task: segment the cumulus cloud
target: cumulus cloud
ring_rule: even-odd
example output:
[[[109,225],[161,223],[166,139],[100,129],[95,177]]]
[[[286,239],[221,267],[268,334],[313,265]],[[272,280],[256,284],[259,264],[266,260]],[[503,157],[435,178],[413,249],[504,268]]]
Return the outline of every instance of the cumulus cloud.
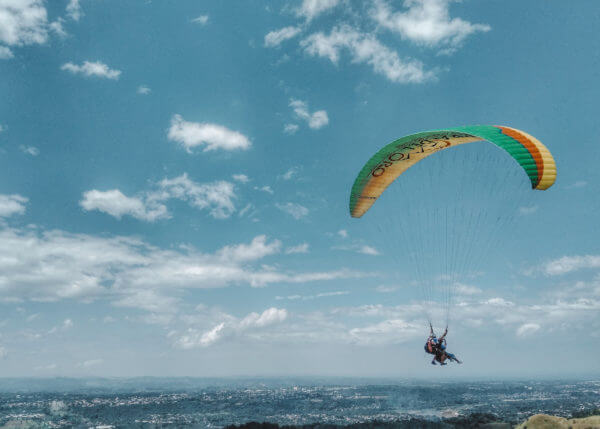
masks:
[[[302,218],[308,215],[309,209],[297,203],[288,202],[284,204],[276,203],[276,207],[282,211],[290,215],[297,220]]]
[[[354,328],[350,330],[350,335],[358,343],[364,345],[390,343],[400,343],[411,339],[418,338],[423,336],[423,329],[422,324],[407,322],[401,319],[389,319],[378,323],[359,328]]]
[[[9,59],[14,57],[14,55],[12,51],[8,47],[2,46],[0,44],[0,59]]]
[[[467,37],[478,32],[488,32],[491,26],[483,24],[473,24],[460,18],[450,18],[449,5],[454,0],[404,0],[405,11],[394,12],[388,2],[384,0],[376,0],[371,12],[372,17],[381,27],[400,34],[403,39],[412,41],[420,45],[431,47],[445,46],[450,49],[445,52],[450,52],[460,46]]]
[[[136,197],[127,197],[118,189],[105,191],[93,190],[87,191],[83,194],[83,198],[80,202],[80,206],[87,211],[97,210],[103,212],[119,219],[124,215],[128,215],[140,220],[153,222],[159,219],[169,218],[170,217],[166,207],[162,204],[153,204],[149,205],[141,199]]]
[[[260,314],[253,312],[248,315],[243,319],[239,322],[239,327],[243,329],[255,327],[263,327],[284,321],[287,318],[288,314],[286,309],[280,309],[273,307],[266,310]]]
[[[207,15],[201,15],[197,17],[191,20],[193,21],[190,22],[198,24],[203,26],[207,24],[209,20],[209,16]]]
[[[522,215],[529,215],[533,214],[538,211],[538,206],[536,205],[532,206],[527,206],[519,207],[519,214]]]
[[[137,91],[138,94],[143,95],[147,95],[151,93],[151,89],[148,87],[144,85],[140,85],[142,86],[138,86]]]
[[[456,283],[454,287],[457,295],[474,295],[482,293],[481,289],[475,286],[463,284],[461,283]]]
[[[375,248],[371,246],[362,244],[353,244],[351,245],[333,246],[332,249],[337,250],[351,251],[362,254],[375,256],[380,255],[380,252]]]
[[[289,123],[284,125],[284,133],[292,135],[296,133],[300,127],[296,124]]]
[[[73,74],[81,74],[85,76],[104,78],[108,79],[117,80],[121,74],[121,70],[112,69],[107,65],[99,61],[95,62],[85,61],[82,65],[77,65],[71,62],[66,63],[61,66],[61,69],[71,72]]]
[[[315,33],[301,41],[301,45],[308,54],[329,59],[333,64],[338,64],[342,49],[348,51],[354,63],[365,63],[370,65],[376,73],[383,75],[392,82],[403,83],[421,83],[434,78],[433,72],[425,71],[423,64],[419,61],[410,59],[406,60],[401,60],[397,53],[380,43],[374,35],[359,32],[347,25],[343,25],[334,28],[328,35],[321,32]]]
[[[12,216],[16,214],[21,214],[25,213],[26,206],[24,205],[28,202],[28,198],[22,196],[17,194],[8,195],[0,194],[0,218],[4,218]]]
[[[264,42],[265,47],[274,47],[278,46],[285,41],[295,37],[302,31],[299,27],[292,26],[288,26],[278,30],[272,31],[265,35]]]
[[[80,0],[69,0],[69,2],[66,7],[66,11],[68,16],[75,21],[79,21],[79,20],[83,15],[82,9],[80,4]]]
[[[575,256],[566,256],[544,263],[542,266],[528,272],[530,274],[540,270],[544,275],[552,276],[561,275],[576,271],[583,269],[596,268],[600,268],[600,255],[577,255]]]
[[[18,46],[38,44],[42,44],[46,42],[48,37],[48,31],[47,12],[44,6],[43,0],[2,0],[0,3],[0,44],[11,46]],[[4,55],[8,55],[9,50],[4,49]]]
[[[234,180],[241,183],[248,183],[250,179],[249,179],[247,175],[243,174],[235,174],[232,176],[233,180]]]
[[[278,240],[267,241],[267,237],[264,235],[260,235],[255,237],[250,244],[241,244],[223,247],[218,253],[221,258],[227,261],[242,262],[251,261],[264,258],[266,256],[274,254],[279,252],[281,248],[281,242]]]
[[[58,20],[53,22],[49,24],[49,29],[53,32],[58,36],[62,38],[64,38],[68,35],[63,26],[64,20],[65,19],[59,18]]]
[[[277,240],[268,240],[263,236],[256,237],[248,243],[231,244],[211,254],[201,253],[192,248],[170,249],[160,249],[136,239],[125,237],[106,238],[83,234],[70,234],[63,231],[51,231],[43,232],[5,228],[0,230],[0,301],[40,301],[44,302],[74,299],[87,302],[105,298],[117,306],[136,308],[149,312],[166,313],[173,312],[179,302],[179,293],[187,289],[216,288],[237,285],[264,286],[275,283],[301,283],[363,277],[364,273],[341,270],[314,272],[293,272],[255,265],[262,259],[280,251],[281,243]]]
[[[207,330],[195,328],[190,328],[183,334],[177,337],[173,346],[183,349],[191,349],[210,346],[226,338],[231,338],[246,335],[251,335],[257,331],[260,331],[270,326],[282,323],[288,316],[287,310],[273,307],[264,311],[260,314],[255,312],[249,314],[241,320],[230,315],[222,314],[219,317],[226,319]]]
[[[149,201],[163,201],[174,198],[186,201],[192,206],[202,210],[208,210],[211,216],[218,219],[224,219],[230,217],[235,211],[235,206],[234,201],[236,197],[234,184],[226,181],[218,181],[204,184],[193,181],[185,174],[171,179],[163,179],[159,184],[159,191],[152,193],[149,197]]]
[[[291,167],[293,168],[288,169],[285,173],[280,176],[282,180],[290,180],[295,176],[298,174],[298,170],[300,170],[296,167]]]
[[[399,288],[395,286],[390,286],[380,285],[376,287],[375,290],[380,293],[391,293],[397,291]]]
[[[74,325],[73,321],[70,319],[65,319],[62,324],[58,326],[55,326],[47,332],[50,334],[54,334],[61,331],[66,331],[72,328]]]
[[[296,14],[297,16],[306,18],[307,21],[311,21],[311,20],[328,11],[334,8],[339,4],[340,0],[303,0],[301,5],[296,10]]]
[[[180,115],[176,114],[171,118],[171,125],[168,132],[168,138],[179,143],[189,152],[196,146],[204,146],[203,151],[211,151],[219,149],[228,151],[241,150],[246,150],[251,147],[251,143],[248,137],[236,131],[233,131],[223,126],[210,123],[201,123],[185,121]]]
[[[266,185],[265,186],[259,187],[254,187],[255,190],[257,190],[273,195],[274,193],[273,189],[270,186]]]
[[[319,129],[323,127],[329,123],[329,119],[326,111],[322,110],[313,112],[309,112],[306,102],[300,100],[292,99],[291,98],[289,106],[292,107],[295,114],[298,118],[306,121],[311,129]]]
[[[540,325],[536,323],[526,323],[519,326],[519,327],[516,331],[516,335],[520,337],[525,337],[533,334],[540,330]]]
[[[32,156],[36,156],[39,155],[39,149],[33,146],[26,146],[22,145],[18,148],[24,153]]]
[[[511,307],[515,305],[513,302],[505,300],[505,299],[500,297],[496,297],[487,300],[482,303],[484,304],[499,307]]]
[[[90,368],[96,366],[97,366],[103,363],[103,359],[91,359],[80,363],[77,365],[83,368]]]
[[[234,184],[226,181],[220,181],[209,183],[196,183],[185,174],[169,179],[164,179],[157,184],[155,189],[133,197],[126,196],[118,189],[106,191],[92,190],[84,192],[80,205],[87,211],[96,210],[103,212],[119,219],[123,216],[128,215],[137,219],[151,222],[171,217],[165,204],[168,200],[177,199],[187,202],[191,206],[201,210],[207,210],[211,216],[217,219],[224,219],[230,217],[235,211],[235,201],[236,197]]]
[[[291,254],[308,253],[309,249],[309,244],[307,243],[303,243],[296,246],[288,247],[285,251],[286,254]]]
[[[305,301],[319,298],[328,297],[347,295],[351,292],[347,291],[333,291],[331,292],[327,292],[319,293],[315,295],[290,295],[286,297],[280,296],[276,296],[276,300],[285,300],[283,299],[292,300],[301,300]]]

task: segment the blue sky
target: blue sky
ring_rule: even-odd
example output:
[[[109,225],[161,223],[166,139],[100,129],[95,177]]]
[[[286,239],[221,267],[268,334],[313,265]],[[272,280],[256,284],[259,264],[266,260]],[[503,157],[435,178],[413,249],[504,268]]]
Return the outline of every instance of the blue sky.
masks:
[[[421,350],[426,333],[421,297],[406,265],[386,263],[394,250],[378,239],[375,230],[348,218],[347,200],[353,179],[369,156],[395,138],[417,131],[469,124],[503,124],[525,130],[545,143],[556,159],[559,177],[554,187],[517,207],[514,232],[457,292],[448,346],[467,362],[461,367],[445,368],[449,377],[499,376],[598,374],[600,318],[600,230],[597,226],[599,151],[597,147],[600,42],[594,31],[600,12],[596,1],[562,2],[412,0],[363,2],[336,0],[215,2],[199,1],[0,0],[0,376],[269,375],[438,376]]]

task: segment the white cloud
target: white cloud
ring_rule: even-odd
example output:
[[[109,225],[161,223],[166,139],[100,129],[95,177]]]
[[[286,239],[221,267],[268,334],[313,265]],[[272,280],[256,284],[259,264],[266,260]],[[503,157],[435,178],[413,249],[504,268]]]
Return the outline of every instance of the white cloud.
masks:
[[[456,283],[454,287],[457,295],[473,295],[482,293],[481,289],[477,288],[477,287],[460,283]]]
[[[92,360],[87,360],[77,365],[84,368],[90,368],[96,366],[97,366],[103,363],[103,359],[90,359]]]
[[[309,55],[327,58],[336,65],[338,63],[341,49],[348,50],[354,63],[368,63],[376,73],[383,75],[392,82],[403,83],[421,83],[433,78],[435,74],[424,70],[423,64],[416,60],[401,60],[396,52],[381,44],[374,35],[362,33],[346,25],[334,28],[328,36],[321,32],[313,34],[302,41],[301,45]]]
[[[46,43],[48,36],[47,12],[44,6],[43,0],[0,0],[0,43],[9,46],[19,46]],[[7,55],[6,49],[4,52]]]
[[[199,24],[203,26],[207,24],[209,20],[209,16],[207,15],[201,15],[193,19],[192,20],[191,22]]]
[[[185,174],[172,179],[164,179],[159,183],[160,191],[151,195],[151,200],[156,200],[160,201],[172,198],[176,198],[188,202],[194,207],[208,210],[211,216],[218,219],[222,219],[230,217],[235,211],[235,207],[234,200],[236,199],[234,183],[224,181],[218,181],[210,183],[202,184],[193,181]]]
[[[141,199],[136,197],[127,197],[118,189],[106,191],[93,190],[87,191],[83,194],[83,198],[79,203],[82,208],[87,211],[97,210],[103,212],[119,219],[124,215],[128,215],[140,220],[152,222],[170,217],[166,207],[162,204],[148,204]]]
[[[274,47],[278,46],[283,42],[292,38],[298,35],[302,30],[298,27],[292,26],[288,26],[275,31],[272,31],[267,34],[264,39],[264,43],[266,47]]]
[[[119,219],[125,215],[131,216],[137,219],[151,222],[171,217],[165,204],[168,200],[175,199],[185,201],[191,206],[200,210],[207,210],[211,216],[217,219],[224,219],[230,217],[235,211],[235,202],[236,197],[234,184],[226,181],[220,181],[209,183],[198,183],[190,179],[186,173],[174,178],[165,178],[156,185],[156,189],[130,198],[117,189],[107,191],[91,190],[84,193],[80,204],[86,211],[99,210]]]
[[[27,300],[46,302],[72,299],[88,302],[105,298],[117,306],[135,308],[152,313],[171,314],[178,308],[180,292],[187,289],[216,288],[237,285],[264,286],[275,283],[293,283],[298,284],[339,279],[365,277],[364,273],[341,270],[317,272],[290,272],[269,267],[254,266],[260,259],[280,251],[281,243],[277,240],[268,241],[264,236],[255,237],[250,243],[231,244],[212,254],[200,253],[191,248],[169,249],[160,249],[136,239],[125,237],[106,238],[83,234],[71,234],[61,231],[51,231],[39,233],[35,230],[0,229],[0,300],[15,302]]]
[[[516,331],[516,335],[520,337],[525,337],[533,334],[540,330],[540,325],[536,323],[525,323],[520,326]]]
[[[478,32],[488,32],[491,26],[482,24],[472,24],[459,18],[450,18],[449,5],[454,0],[404,0],[404,6],[408,9],[401,12],[394,12],[386,0],[377,0],[371,12],[372,18],[382,27],[400,34],[402,38],[427,47],[446,46],[451,51],[459,47],[468,36]]]
[[[234,180],[241,183],[248,183],[250,179],[249,179],[247,175],[243,174],[235,174],[232,176],[233,180]]]
[[[270,186],[266,185],[265,186],[259,187],[254,187],[254,189],[260,191],[273,195],[274,193],[273,189]]]
[[[293,167],[288,170],[282,175],[280,177],[284,180],[290,180],[295,176],[298,174],[298,169],[297,167]]]
[[[297,124],[296,124],[289,123],[284,125],[284,133],[292,135],[294,134],[298,131],[299,127]]]
[[[63,26],[64,20],[65,19],[59,18],[58,20],[53,22],[49,24],[49,29],[53,32],[58,36],[62,38],[64,38],[68,35]]]
[[[158,322],[160,323],[164,321],[169,322],[171,318],[168,313],[176,313],[180,299],[168,296],[158,291],[150,289],[139,289],[132,290],[123,296],[113,300],[112,304],[118,307],[124,307],[141,309],[159,315],[159,317],[166,317],[166,319],[162,319]]]
[[[538,211],[538,206],[536,205],[532,206],[527,206],[519,207],[519,214],[522,215],[528,215],[533,214]]]
[[[0,44],[0,59],[9,59],[14,57],[14,55],[12,51],[8,47],[2,46]]]
[[[276,206],[279,209],[287,213],[297,220],[302,218],[308,215],[309,209],[297,203],[288,202],[284,204],[277,203]]]
[[[494,306],[499,307],[513,307],[515,304],[500,297],[497,297],[486,300],[482,304]]]
[[[540,267],[539,270],[546,275],[553,276],[566,274],[578,270],[592,268],[600,268],[600,255],[584,255],[582,256],[565,256],[558,259],[547,262]]]
[[[50,334],[54,334],[61,331],[65,331],[71,329],[74,325],[74,324],[71,319],[65,319],[62,324],[58,326],[55,326],[47,332]]]
[[[331,292],[325,292],[314,295],[305,295],[307,296],[299,295],[290,295],[286,297],[281,296],[277,296],[276,299],[279,300],[287,299],[288,300],[305,300],[303,301],[311,300],[319,298],[328,297],[348,295],[351,292],[347,291],[335,291]]]
[[[90,76],[115,80],[117,80],[121,74],[121,70],[110,69],[109,66],[99,61],[95,62],[86,61],[81,65],[77,65],[70,62],[66,63],[61,66],[61,70],[65,70],[70,72],[74,74],[82,74],[86,76]]]
[[[147,95],[151,93],[151,89],[148,87],[144,85],[140,85],[142,86],[138,86],[137,91],[138,94],[143,95]]]
[[[365,245],[359,247],[358,252],[363,254],[372,255],[378,255],[380,254],[378,250],[371,246]]]
[[[587,186],[589,182],[581,180],[579,181],[577,181],[570,185],[566,186],[567,189],[582,188]]]
[[[56,365],[58,364],[53,363],[46,365],[42,365],[34,367],[34,370],[37,371],[50,371],[55,369],[59,366]]]
[[[279,252],[281,248],[281,242],[278,240],[273,240],[269,243],[265,235],[260,235],[255,237],[250,244],[241,244],[229,246],[226,246],[218,252],[219,257],[228,262],[246,262],[264,258],[266,256],[274,254]]]
[[[254,208],[254,206],[252,203],[248,203],[238,212],[238,216],[241,217],[245,216],[246,214],[250,212],[250,210]]]
[[[360,328],[354,328],[350,330],[351,337],[355,339],[357,343],[367,345],[372,344],[395,343],[400,343],[411,339],[418,338],[423,336],[423,329],[422,324],[407,322],[401,319],[390,319]]]
[[[319,129],[323,127],[329,123],[327,112],[324,110],[317,111],[312,113],[309,112],[306,102],[300,100],[292,99],[291,98],[289,106],[293,108],[294,112],[298,118],[306,121],[311,129]]]
[[[376,291],[380,293],[390,293],[394,292],[398,290],[398,287],[393,286],[389,286],[381,285],[375,288]]]
[[[273,307],[266,310],[261,314],[253,312],[248,315],[243,319],[239,323],[240,328],[244,329],[254,327],[263,327],[277,323],[283,322],[287,318],[288,314],[286,309],[280,309]]]
[[[309,244],[307,243],[303,243],[296,246],[288,247],[285,251],[286,254],[291,254],[308,253],[309,249]]]
[[[19,145],[19,149],[26,154],[33,156],[35,156],[39,155],[39,149],[35,147],[31,146],[25,146],[21,145],[20,147]]]
[[[297,16],[306,18],[307,21],[310,21],[323,13],[328,11],[334,8],[339,4],[339,0],[303,0],[301,5],[296,11]]]
[[[80,3],[80,0],[69,0],[69,2],[67,6],[66,7],[66,11],[69,17],[74,20],[77,21],[83,16],[83,14]]]
[[[359,244],[353,244],[351,245],[333,246],[332,249],[337,250],[351,251],[362,254],[376,256],[381,253],[375,248],[371,246]]]
[[[17,194],[9,195],[0,194],[0,218],[4,218],[9,217],[16,214],[24,214],[26,209],[25,205],[28,201],[28,198],[22,196]]]
[[[279,324],[286,320],[288,314],[286,310],[273,307],[264,311],[260,314],[253,312],[240,320],[230,315],[224,314],[218,314],[217,317],[226,319],[208,330],[204,330],[195,328],[189,328],[186,333],[177,337],[174,343],[175,346],[182,349],[191,349],[210,346],[226,338],[232,338],[238,336],[249,335],[251,336],[258,331],[259,332],[270,326]]]
[[[189,122],[184,120],[180,115],[177,114],[172,117],[171,124],[168,134],[168,138],[181,144],[189,153],[193,147],[205,145],[203,151],[210,151],[220,149],[229,151],[240,150],[246,150],[251,147],[251,143],[248,137],[238,132],[216,124]]]
[[[343,229],[341,230],[340,230],[336,233],[342,238],[346,238],[348,237],[348,233],[347,230]]]

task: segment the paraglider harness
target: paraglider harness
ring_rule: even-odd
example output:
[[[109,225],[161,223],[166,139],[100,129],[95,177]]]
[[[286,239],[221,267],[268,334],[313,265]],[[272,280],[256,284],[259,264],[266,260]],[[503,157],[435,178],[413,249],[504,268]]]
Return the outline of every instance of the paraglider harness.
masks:
[[[435,360],[443,364],[447,357],[445,349],[446,349],[445,344],[445,333],[439,340],[434,333],[430,323],[430,335],[424,347],[425,353],[431,354],[435,356]],[[447,333],[447,327],[446,330]]]
[[[435,337],[429,337],[424,347],[426,353],[431,354],[436,354],[437,345],[433,341]]]

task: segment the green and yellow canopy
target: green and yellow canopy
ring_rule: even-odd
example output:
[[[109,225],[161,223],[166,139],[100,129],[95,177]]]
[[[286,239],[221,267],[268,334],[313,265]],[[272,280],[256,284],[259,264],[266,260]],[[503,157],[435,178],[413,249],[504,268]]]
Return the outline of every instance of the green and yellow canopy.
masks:
[[[466,143],[488,141],[507,151],[521,166],[530,178],[533,189],[544,190],[552,186],[556,178],[556,165],[550,152],[540,141],[523,131],[503,126],[477,125],[422,132],[403,137],[385,146],[370,159],[361,170],[353,185],[350,198],[350,213],[352,217],[362,217],[391,183],[414,164],[438,151]]]

